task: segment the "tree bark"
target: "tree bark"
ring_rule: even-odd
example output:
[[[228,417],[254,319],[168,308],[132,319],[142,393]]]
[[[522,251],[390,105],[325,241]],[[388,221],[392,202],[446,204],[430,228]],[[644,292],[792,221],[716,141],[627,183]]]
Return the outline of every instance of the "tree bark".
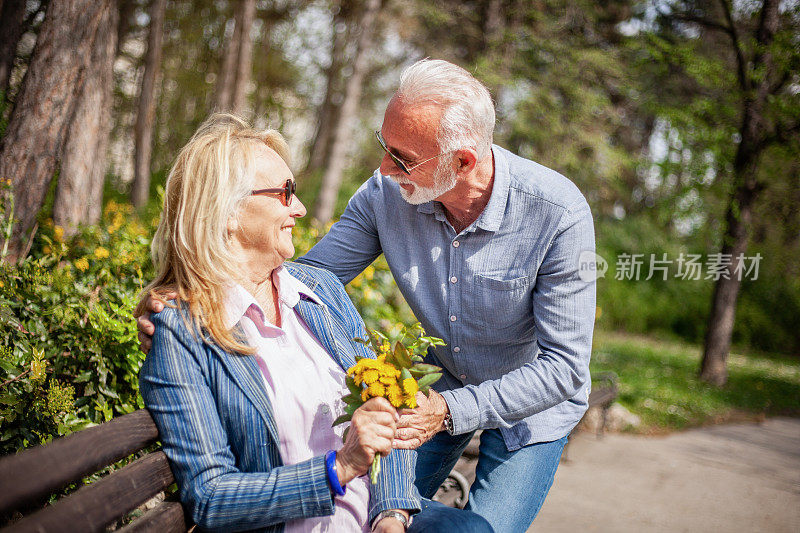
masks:
[[[218,77],[216,89],[215,108],[218,111],[225,111],[229,109],[235,81],[235,75],[236,59],[238,55],[238,37],[237,32],[239,29],[234,16],[234,26],[231,38],[224,50],[222,63]]]
[[[111,0],[99,23],[97,39],[91,53],[91,59],[86,70],[84,83],[81,89],[66,137],[61,158],[61,165],[53,208],[53,219],[55,224],[63,227],[65,236],[74,235],[80,224],[98,223],[102,209],[102,195],[106,169],[106,157],[111,126],[113,67],[116,51],[117,28],[119,12],[115,0]]]
[[[337,122],[341,108],[341,101],[337,101],[342,97],[340,84],[342,71],[345,61],[344,57],[348,34],[344,9],[339,9],[335,14],[333,20],[333,33],[331,49],[331,62],[326,72],[326,91],[324,99],[317,114],[317,129],[309,151],[308,159],[304,173],[309,174],[319,171],[330,157],[331,133],[334,126]],[[340,25],[345,25],[344,31],[336,31]]]
[[[156,92],[156,81],[159,75],[162,56],[163,30],[166,0],[153,0],[150,10],[150,25],[148,39],[148,46],[145,59],[144,71],[138,104],[137,116],[134,131],[135,138],[134,157],[134,179],[132,189],[132,202],[137,209],[143,207],[149,199],[150,179],[150,170],[152,151],[152,141],[157,97]]]
[[[727,362],[733,331],[737,299],[741,284],[740,276],[734,272],[737,257],[746,251],[749,238],[749,230],[752,225],[753,207],[761,187],[757,180],[759,158],[766,145],[764,140],[770,135],[764,115],[774,72],[772,57],[768,49],[777,30],[778,22],[778,0],[764,0],[760,23],[755,37],[760,49],[754,56],[746,75],[741,78],[743,99],[742,124],[740,128],[741,139],[736,152],[733,167],[734,188],[726,215],[726,228],[723,239],[722,254],[731,254],[732,259],[726,270],[728,276],[722,276],[716,283],[713,294],[700,373],[700,378],[717,386],[723,386],[727,381]],[[755,86],[750,86],[753,79],[760,79]],[[762,73],[758,78],[753,73]],[[732,45],[739,46],[735,40]]]
[[[9,123],[0,145],[0,175],[12,181],[18,221],[13,233],[9,255],[10,260],[18,259],[23,250],[51,180],[64,143],[65,133],[75,111],[82,90],[93,48],[105,39],[98,31],[113,2],[109,0],[50,0],[43,23]]]
[[[736,305],[741,284],[740,274],[734,272],[738,257],[746,252],[749,239],[749,230],[752,225],[753,208],[758,192],[758,187],[752,177],[757,169],[757,161],[753,160],[735,172],[745,182],[738,187],[730,201],[726,216],[726,228],[721,253],[732,259],[726,271],[726,275],[720,278],[715,285],[712,298],[712,306],[705,339],[704,353],[701,365],[700,378],[719,387],[727,383],[727,361],[730,348],[735,319]]]
[[[357,109],[361,95],[364,77],[368,63],[368,52],[371,45],[377,16],[381,6],[381,0],[367,0],[357,25],[362,30],[358,38],[352,73],[346,84],[340,115],[333,131],[330,157],[325,167],[320,194],[316,206],[314,216],[317,221],[324,225],[332,218],[347,159],[348,151],[352,145],[351,141],[352,125],[357,116]]]
[[[24,24],[25,4],[24,0],[4,0],[0,9],[0,90],[5,94],[8,88],[14,60],[18,43],[24,31]]]
[[[131,24],[131,20],[134,15],[135,9],[136,7],[135,0],[118,0],[119,8],[119,21],[117,29],[116,51],[114,55],[118,56],[120,55],[121,49],[130,30]]]
[[[251,79],[252,69],[252,57],[253,43],[251,35],[251,30],[256,8],[255,0],[241,0],[237,6],[237,15],[236,26],[240,27],[239,36],[236,76],[230,107],[235,114],[243,114],[246,103],[247,90]]]

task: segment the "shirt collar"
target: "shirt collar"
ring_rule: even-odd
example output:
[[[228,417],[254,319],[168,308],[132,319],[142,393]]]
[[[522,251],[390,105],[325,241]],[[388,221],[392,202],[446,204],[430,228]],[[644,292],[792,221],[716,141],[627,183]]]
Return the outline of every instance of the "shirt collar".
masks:
[[[282,264],[273,273],[274,278],[277,282],[279,299],[290,308],[296,307],[302,297],[320,305],[320,300],[311,289],[302,282],[291,275]],[[254,306],[263,317],[264,313],[252,294],[243,287],[237,283],[232,283],[227,290],[225,308],[227,313],[225,325],[228,329],[233,328],[241,319],[250,307]]]
[[[505,212],[510,186],[510,172],[507,159],[496,146],[492,144],[492,150],[494,170],[494,180],[489,202],[473,225],[492,232],[496,231],[500,228]],[[417,211],[424,214],[433,214],[439,220],[445,220],[444,210],[439,202],[432,201],[417,205]]]
[[[494,145],[492,145],[492,150],[494,169],[494,180],[490,200],[477,220],[476,225],[487,231],[496,231],[500,228],[506,209],[510,186],[510,172],[508,162],[504,154]]]

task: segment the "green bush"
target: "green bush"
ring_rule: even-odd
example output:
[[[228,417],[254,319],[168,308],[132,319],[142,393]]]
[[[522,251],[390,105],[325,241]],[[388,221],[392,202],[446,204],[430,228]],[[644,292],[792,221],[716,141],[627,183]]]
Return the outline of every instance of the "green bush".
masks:
[[[65,241],[63,229],[44,219],[29,256],[17,266],[0,260],[0,455],[38,444],[143,407],[138,391],[138,371],[145,357],[138,349],[136,326],[132,316],[138,294],[153,275],[148,248],[158,220],[152,217],[144,224],[130,206],[111,200],[106,204],[100,225],[82,229],[75,237]],[[370,327],[390,333],[401,325],[416,322],[400,294],[382,257],[348,286],[348,291]],[[304,220],[296,226],[294,238],[298,257],[319,240],[320,231]]]
[[[143,282],[152,276],[148,254],[150,228],[145,228],[131,213],[129,206],[108,202],[101,225],[85,229],[68,243],[64,242],[63,229],[45,222],[37,237],[31,255],[18,265],[0,263],[0,401],[0,454],[9,453],[133,411],[143,406],[138,390],[138,372],[144,357],[138,350],[135,324],[130,314]]]

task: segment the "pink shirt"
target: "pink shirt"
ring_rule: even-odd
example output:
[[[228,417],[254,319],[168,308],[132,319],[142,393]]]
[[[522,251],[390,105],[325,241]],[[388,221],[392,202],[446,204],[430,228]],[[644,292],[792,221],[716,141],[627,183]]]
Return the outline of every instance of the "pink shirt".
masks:
[[[250,345],[256,347],[256,359],[263,375],[267,395],[271,402],[280,439],[279,450],[284,464],[291,465],[322,455],[330,449],[338,450],[343,444],[341,437],[345,426],[330,427],[334,419],[344,412],[344,404],[340,399],[349,392],[344,384],[345,372],[325,350],[294,308],[300,300],[301,293],[316,302],[321,303],[311,290],[281,266],[273,272],[273,281],[277,284],[282,324],[280,328],[266,321],[262,310],[252,295],[240,285],[235,285],[228,291],[226,306],[229,328],[240,321]],[[334,515],[294,520],[286,523],[286,532],[331,532],[370,531],[367,521],[369,493],[368,480],[365,476],[349,481],[345,496],[335,496],[335,510]]]

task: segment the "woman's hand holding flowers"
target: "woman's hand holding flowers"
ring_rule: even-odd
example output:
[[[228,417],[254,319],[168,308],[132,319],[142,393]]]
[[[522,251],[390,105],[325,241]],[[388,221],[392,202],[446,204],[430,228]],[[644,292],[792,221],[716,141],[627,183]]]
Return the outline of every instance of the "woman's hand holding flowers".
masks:
[[[395,408],[384,398],[372,398],[355,410],[352,417],[350,427],[342,448],[337,452],[336,459],[339,481],[343,485],[356,477],[366,474],[373,462],[374,457],[378,454],[385,456],[391,451],[396,429],[396,424],[399,417]]]

